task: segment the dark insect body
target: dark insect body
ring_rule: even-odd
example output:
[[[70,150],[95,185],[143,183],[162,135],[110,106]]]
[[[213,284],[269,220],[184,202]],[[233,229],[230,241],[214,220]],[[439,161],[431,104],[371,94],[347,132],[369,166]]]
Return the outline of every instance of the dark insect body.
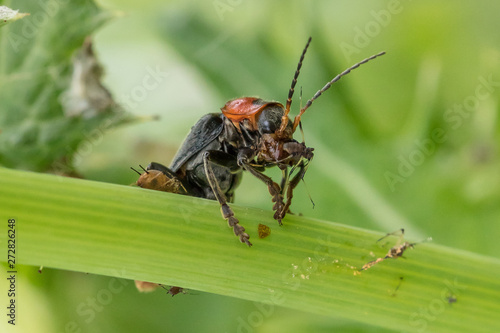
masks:
[[[457,302],[457,298],[453,295],[449,295],[447,298],[448,302],[450,305]]]
[[[262,181],[267,187],[273,201],[274,218],[281,225],[283,219],[289,210],[295,188],[303,178],[313,155],[313,149],[294,139],[293,135],[300,123],[301,116],[314,101],[335,82],[355,68],[385,53],[384,52],[374,55],[345,70],[329,82],[311,98],[292,121],[289,116],[294,90],[306,51],[311,41],[310,37],[300,58],[288,95],[286,105],[272,101],[267,101],[254,97],[245,97],[232,100],[227,102],[220,113],[213,113],[203,116],[192,128],[173,160],[169,168],[154,162],[148,166],[147,172],[159,171],[175,181],[188,195],[216,200],[220,203],[222,215],[241,242],[252,245],[244,227],[240,225],[228,203],[234,201],[234,192],[241,180],[242,174],[246,171]],[[283,172],[280,185],[262,172],[268,167],[277,167]]]
[[[174,286],[169,287],[163,286],[165,285],[160,285],[163,289],[167,290],[167,294],[171,295],[172,297],[180,293],[186,294],[184,293],[188,292],[183,288]]]

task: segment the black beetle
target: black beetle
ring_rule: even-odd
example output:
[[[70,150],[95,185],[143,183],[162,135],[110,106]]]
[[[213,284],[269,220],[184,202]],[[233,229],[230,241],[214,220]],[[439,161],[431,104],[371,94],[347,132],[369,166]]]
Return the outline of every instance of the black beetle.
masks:
[[[147,169],[161,171],[170,178],[175,177],[183,186],[189,195],[216,200],[221,204],[221,213],[240,240],[250,246],[249,236],[236,218],[227,203],[233,201],[235,188],[239,185],[244,169],[266,184],[274,202],[274,217],[280,225],[290,206],[294,189],[302,179],[313,156],[313,149],[293,139],[293,134],[300,123],[301,116],[312,103],[316,99],[335,82],[355,68],[385,53],[381,52],[366,59],[345,70],[330,81],[311,98],[300,111],[293,121],[288,116],[296,83],[304,57],[311,40],[310,37],[300,58],[289,92],[285,108],[281,103],[265,101],[254,97],[239,98],[227,102],[220,113],[213,113],[203,116],[193,127],[174,158],[169,168],[154,162],[149,165]],[[264,173],[265,168],[278,166],[283,171],[280,186]]]

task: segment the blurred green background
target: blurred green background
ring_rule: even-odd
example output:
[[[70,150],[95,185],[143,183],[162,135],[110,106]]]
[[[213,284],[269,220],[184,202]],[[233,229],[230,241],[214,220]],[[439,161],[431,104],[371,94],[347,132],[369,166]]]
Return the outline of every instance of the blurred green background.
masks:
[[[432,1],[219,1],[99,0],[101,7],[120,13],[120,17],[103,27],[94,36],[95,50],[105,69],[104,83],[127,111],[139,116],[160,115],[160,120],[127,126],[109,132],[76,167],[85,178],[121,184],[132,184],[138,177],[128,167],[155,161],[168,165],[190,127],[204,114],[218,111],[228,99],[250,95],[284,102],[301,52],[309,36],[314,37],[305,59],[298,84],[303,93],[303,103],[335,75],[354,63],[384,49],[387,55],[361,67],[337,83],[308,109],[302,118],[306,143],[315,149],[315,157],[305,178],[306,186],[300,184],[294,197],[293,211],[312,217],[385,232],[404,227],[408,238],[418,240],[431,235],[435,243],[499,258],[500,175],[498,106],[500,86],[500,38],[499,3],[495,1],[460,1],[436,3]],[[269,332],[346,332],[383,331],[372,327],[280,308],[267,313],[251,302],[193,291],[173,298],[160,291],[150,294],[139,294],[131,281],[123,281],[123,290],[112,294],[112,298],[90,310],[92,300],[108,294],[114,278],[45,269],[40,276],[33,267],[22,267],[22,311],[19,318],[28,315],[37,332]],[[247,175],[236,195],[236,204],[269,209],[272,205],[266,189],[260,182]],[[155,87],[137,95],[151,71],[159,73]],[[296,89],[292,113],[298,110],[300,89]],[[241,323],[251,318],[256,323],[250,328]],[[316,205],[313,210],[309,194]]]

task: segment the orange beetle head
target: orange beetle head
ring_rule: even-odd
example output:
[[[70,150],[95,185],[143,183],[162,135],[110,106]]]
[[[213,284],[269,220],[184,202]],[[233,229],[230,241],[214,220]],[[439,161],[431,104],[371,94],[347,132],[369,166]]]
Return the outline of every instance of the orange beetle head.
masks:
[[[278,128],[281,123],[281,118],[284,112],[284,108],[283,105],[277,102],[270,102],[254,97],[245,97],[228,101],[223,108],[221,108],[223,114],[238,128],[239,128],[241,122],[247,120],[246,124],[249,130],[258,131],[262,133],[274,133],[278,129],[274,126],[274,123],[278,122]],[[279,119],[275,119],[277,114],[280,114]]]

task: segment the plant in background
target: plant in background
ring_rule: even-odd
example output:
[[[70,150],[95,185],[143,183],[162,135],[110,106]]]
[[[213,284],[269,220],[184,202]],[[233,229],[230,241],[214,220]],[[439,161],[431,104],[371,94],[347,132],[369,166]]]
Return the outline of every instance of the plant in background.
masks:
[[[283,331],[304,331],[303,327],[354,329],[359,321],[366,328],[416,332],[499,331],[499,260],[456,249],[460,247],[493,256],[497,247],[496,207],[498,158],[494,154],[496,89],[469,110],[456,128],[444,121],[438,107],[454,105],[440,93],[439,70],[417,57],[422,78],[415,85],[416,112],[407,114],[407,132],[398,117],[408,111],[391,102],[412,93],[413,83],[402,65],[395,62],[386,68],[405,75],[404,86],[391,74],[383,108],[363,107],[365,91],[351,81],[322,101],[335,100],[336,112],[327,108],[310,114],[315,130],[306,137],[318,153],[307,177],[317,193],[315,199],[327,220],[338,220],[364,228],[355,228],[298,216],[289,216],[283,228],[276,228],[265,238],[258,238],[260,222],[267,221],[270,213],[234,205],[256,243],[252,250],[241,246],[224,231],[214,202],[179,195],[0,168],[1,224],[13,213],[19,226],[21,263],[59,269],[36,273],[37,267],[20,267],[23,304],[55,321],[46,325],[46,331],[157,331],[169,329],[172,321],[196,331],[214,329],[227,330],[220,322],[242,331],[260,331],[276,325]],[[89,156],[106,131],[134,119],[119,106],[100,82],[102,69],[87,38],[113,16],[90,1],[0,1],[0,5],[19,8],[29,17],[16,11],[0,6],[0,119],[0,164],[9,168],[76,175],[79,163]],[[338,4],[319,3],[314,22],[303,16],[273,14],[294,7],[279,1],[254,5],[240,1],[223,14],[211,7],[218,22],[211,22],[202,5],[180,14],[172,9],[167,16],[155,7],[157,30],[185,62],[193,66],[223,101],[250,93],[283,100],[282,83],[289,81],[289,72],[282,69],[286,47],[303,38],[293,35],[293,43],[284,42],[291,29],[289,22],[306,22],[318,37],[318,55],[311,59],[312,74],[320,84],[338,69],[329,46],[348,35],[336,29],[326,29]],[[396,188],[398,193],[392,197],[383,172],[399,170],[397,156],[414,156],[435,128],[445,130],[447,140],[438,144]],[[420,240],[419,228],[437,241],[404,251],[405,259],[381,260],[389,250],[404,248],[375,242],[381,235],[366,230],[377,226],[385,232],[406,226],[409,238]],[[425,5],[411,3],[369,41],[373,46],[395,29],[411,46],[403,59],[411,65],[416,44],[411,32],[425,33],[424,20],[408,20],[411,29],[400,31],[400,23]],[[189,297],[167,297],[163,294],[142,295],[133,288],[133,278],[209,292],[189,303]],[[244,9],[257,13],[243,38],[227,27]],[[192,318],[209,308],[219,312],[197,325]],[[235,299],[216,295],[226,295],[257,302],[234,306]],[[459,145],[469,139],[466,129],[478,135],[471,145]],[[445,89],[456,90],[461,80],[448,80]],[[364,78],[367,86],[380,84],[381,77]],[[496,73],[481,73],[496,84]],[[157,1],[154,6],[169,8],[170,2]],[[442,247],[451,239],[461,246]],[[439,23],[446,24],[448,16],[439,14]],[[361,271],[363,265],[376,261],[369,269]],[[197,110],[198,115],[216,110]],[[444,31],[433,25],[432,33]],[[147,309],[137,318],[137,309]],[[460,96],[456,102],[471,100]],[[492,185],[484,192],[482,184]],[[129,167],[112,165],[112,169]]]
[[[17,1],[15,4],[31,15],[22,20],[3,27],[0,31],[1,44],[0,52],[0,165],[11,168],[71,175],[77,175],[75,168],[82,159],[89,154],[107,130],[132,120],[131,116],[126,113],[114,102],[110,93],[100,82],[103,70],[92,50],[92,44],[89,36],[112,17],[111,13],[100,10],[92,0],[78,0],[69,2],[49,1]],[[10,15],[12,20],[24,16],[14,11]]]

